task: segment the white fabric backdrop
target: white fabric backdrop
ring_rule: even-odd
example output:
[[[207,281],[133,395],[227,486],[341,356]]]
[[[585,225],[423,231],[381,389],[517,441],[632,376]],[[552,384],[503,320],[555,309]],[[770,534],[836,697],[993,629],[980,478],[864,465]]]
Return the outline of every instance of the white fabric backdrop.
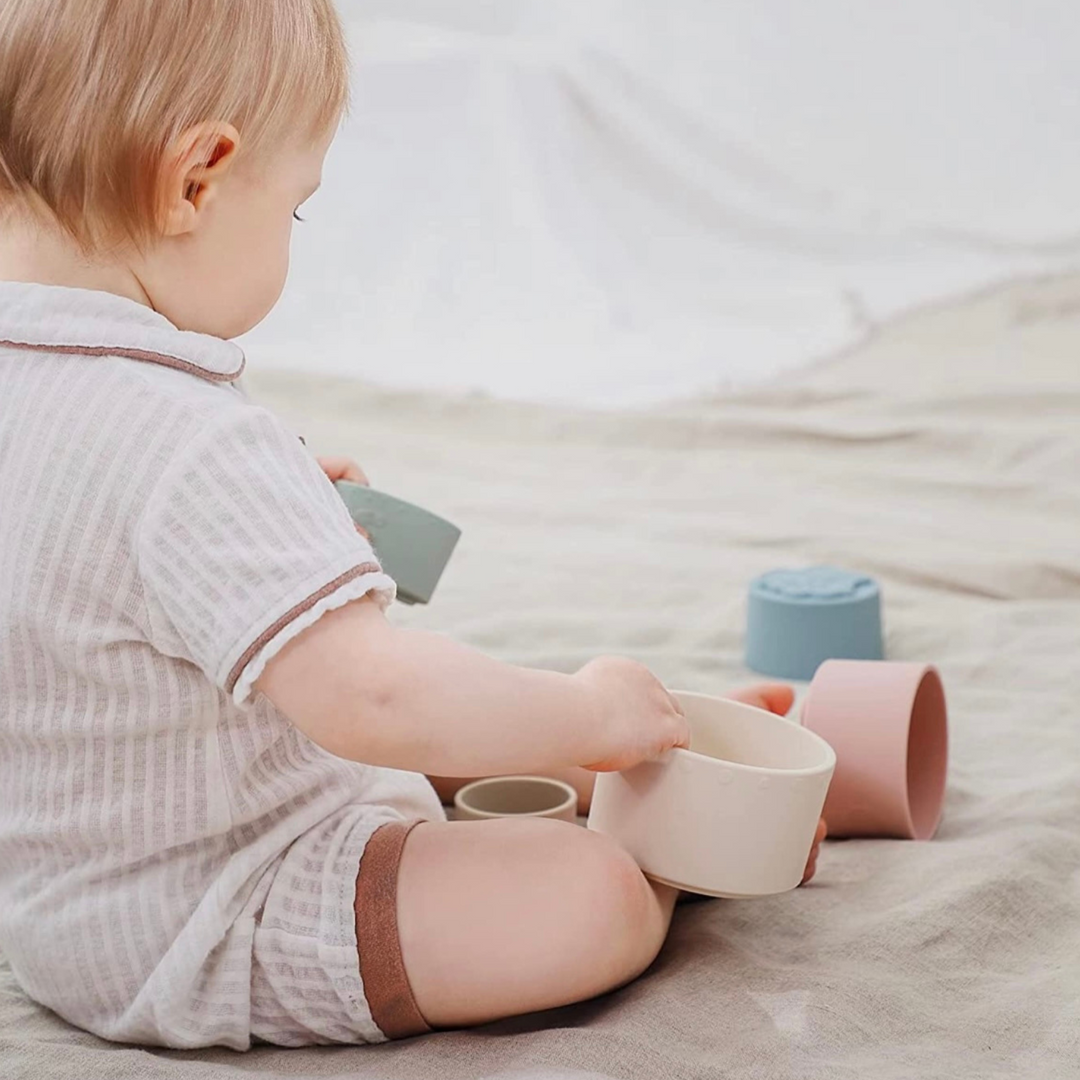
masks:
[[[1080,264],[1080,64],[1080,5],[1064,0],[909,0],[903,5],[870,5],[850,0],[340,0],[353,42],[356,70],[354,111],[331,154],[324,185],[296,232],[292,281],[280,308],[244,342],[258,363],[360,376],[387,384],[484,391],[504,396],[601,404],[634,404],[762,378],[844,346],[897,310],[1004,279]]]

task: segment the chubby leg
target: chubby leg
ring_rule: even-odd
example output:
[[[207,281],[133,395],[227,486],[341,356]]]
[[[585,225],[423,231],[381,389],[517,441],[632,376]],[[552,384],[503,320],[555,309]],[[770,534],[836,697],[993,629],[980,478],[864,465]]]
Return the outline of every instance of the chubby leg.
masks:
[[[397,884],[397,919],[403,964],[419,1011],[432,1027],[462,1027],[582,1001],[636,979],[652,962],[666,937],[676,897],[675,890],[650,884],[627,854],[606,837],[562,822],[534,819],[421,824],[411,833],[402,853]]]

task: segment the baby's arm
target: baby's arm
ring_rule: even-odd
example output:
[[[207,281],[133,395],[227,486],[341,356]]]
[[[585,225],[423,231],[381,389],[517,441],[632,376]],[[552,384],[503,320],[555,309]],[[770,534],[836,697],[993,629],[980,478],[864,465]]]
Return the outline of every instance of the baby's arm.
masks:
[[[788,714],[794,701],[794,691],[784,684],[769,683],[752,686],[737,690],[727,695],[730,699],[742,702],[782,716]],[[575,788],[578,793],[578,813],[586,816],[589,812],[596,773],[573,767],[548,770],[547,775],[562,780]],[[803,885],[814,877],[821,844],[827,835],[826,821],[820,820],[804,872]],[[452,803],[455,793],[468,780],[433,776],[429,777],[441,799],[448,804]]]
[[[622,769],[689,741],[686,723],[673,699],[645,668],[631,661],[610,658],[592,662],[574,676],[528,669],[498,662],[440,635],[392,627],[374,602],[364,599],[328,613],[298,636],[270,661],[255,685],[301,730],[331,753],[371,764],[446,776],[465,776],[549,770],[578,765]]]

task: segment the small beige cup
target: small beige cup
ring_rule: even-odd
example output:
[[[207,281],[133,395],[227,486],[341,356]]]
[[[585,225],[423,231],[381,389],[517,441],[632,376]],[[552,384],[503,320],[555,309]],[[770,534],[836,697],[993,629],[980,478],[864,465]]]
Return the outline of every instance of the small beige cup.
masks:
[[[530,776],[511,776],[481,779],[467,785],[457,792],[454,802],[458,820],[485,820],[498,818],[539,817],[575,822],[577,816],[578,794],[574,788],[565,782],[549,778]]]

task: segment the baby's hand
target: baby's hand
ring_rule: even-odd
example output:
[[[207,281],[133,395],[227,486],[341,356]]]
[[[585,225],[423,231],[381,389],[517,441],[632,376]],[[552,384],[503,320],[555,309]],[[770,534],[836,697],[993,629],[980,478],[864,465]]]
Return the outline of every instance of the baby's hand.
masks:
[[[644,666],[628,659],[615,657],[601,657],[585,665],[573,678],[588,689],[592,704],[592,725],[586,745],[598,756],[584,767],[595,772],[620,771],[654,758],[675,747],[688,747],[690,735],[688,724],[677,701]]]
[[[801,884],[806,884],[812,879],[816,871],[816,865],[821,843],[827,837],[827,824],[825,819],[821,819],[818,824],[812,848],[805,869]]]
[[[317,457],[317,462],[331,481],[347,480],[365,486],[370,486],[369,480],[361,467],[351,459],[344,457]],[[371,540],[370,534],[360,525],[355,524],[356,531],[366,539]]]
[[[370,486],[369,480],[361,467],[351,459],[344,457],[317,457],[317,462],[332,482],[343,480],[354,482],[365,486]]]

